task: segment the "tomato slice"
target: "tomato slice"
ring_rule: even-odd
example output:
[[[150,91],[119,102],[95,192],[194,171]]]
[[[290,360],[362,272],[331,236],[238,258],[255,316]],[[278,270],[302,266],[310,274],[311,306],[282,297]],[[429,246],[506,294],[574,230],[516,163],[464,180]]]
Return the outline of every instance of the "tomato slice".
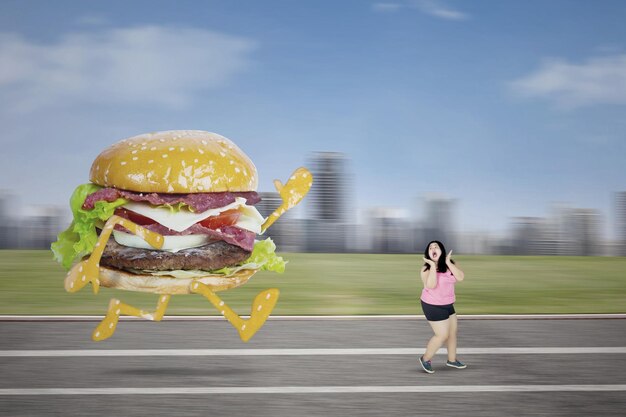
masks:
[[[214,230],[224,226],[229,226],[235,224],[241,215],[240,211],[236,209],[232,209],[223,212],[216,216],[212,216],[198,223],[203,226]]]
[[[147,225],[156,223],[156,221],[132,211],[128,210],[124,208],[119,208],[115,210],[114,214],[127,219],[139,225]]]

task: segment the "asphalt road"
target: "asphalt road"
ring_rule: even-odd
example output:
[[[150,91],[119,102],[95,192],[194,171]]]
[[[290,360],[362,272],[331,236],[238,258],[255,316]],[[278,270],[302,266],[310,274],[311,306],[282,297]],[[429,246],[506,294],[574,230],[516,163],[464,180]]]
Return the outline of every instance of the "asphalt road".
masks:
[[[445,354],[438,355],[433,362],[436,372],[431,376],[420,370],[416,357],[432,334],[424,319],[379,318],[375,319],[295,320],[271,318],[251,341],[243,344],[229,324],[222,320],[145,322],[121,321],[113,338],[96,344],[89,337],[97,322],[0,322],[0,416],[76,415],[81,416],[335,416],[419,416],[423,415],[480,416],[626,416],[626,319],[526,320],[459,320],[459,358],[469,365],[464,371],[445,367]],[[44,352],[35,356],[20,356],[32,350]],[[163,355],[154,355],[153,349],[162,350]],[[516,353],[509,348],[523,348]]]

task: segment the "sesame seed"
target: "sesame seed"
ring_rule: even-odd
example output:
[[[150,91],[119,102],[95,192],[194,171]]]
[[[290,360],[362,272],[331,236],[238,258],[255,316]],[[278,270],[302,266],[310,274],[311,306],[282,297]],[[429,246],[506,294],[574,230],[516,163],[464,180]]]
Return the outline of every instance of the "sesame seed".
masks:
[[[170,147],[169,150],[169,151],[173,151],[175,148],[174,147]]]
[[[194,159],[194,163],[198,163],[200,161],[198,159]]]
[[[134,150],[130,153],[133,154],[135,154],[139,151],[135,150]]]
[[[224,152],[220,151],[220,156],[225,157],[226,155]]]
[[[122,166],[127,164],[127,162],[125,161],[123,161],[120,163]]]
[[[184,147],[180,147],[179,149],[182,153],[185,149]]]
[[[147,145],[147,142],[143,142],[142,145],[143,146]]]
[[[235,168],[235,172],[238,173],[241,171],[240,168],[236,167]]]
[[[133,157],[132,160],[136,161],[137,159],[138,161],[138,157]]]
[[[162,138],[158,140],[161,142],[165,142],[165,139]]]
[[[163,158],[167,158],[168,156],[168,154],[163,154],[162,156]]]
[[[229,161],[230,165],[234,165],[234,160],[231,160]]]
[[[155,161],[153,160],[148,160],[148,163],[151,164]]]
[[[150,148],[151,151],[155,151],[157,148],[154,146]]]
[[[206,140],[203,140],[201,141],[203,145],[207,145],[208,144]]]
[[[204,154],[204,151],[201,149],[198,150],[200,154]]]
[[[269,292],[266,296],[266,299],[269,299],[271,295]]]

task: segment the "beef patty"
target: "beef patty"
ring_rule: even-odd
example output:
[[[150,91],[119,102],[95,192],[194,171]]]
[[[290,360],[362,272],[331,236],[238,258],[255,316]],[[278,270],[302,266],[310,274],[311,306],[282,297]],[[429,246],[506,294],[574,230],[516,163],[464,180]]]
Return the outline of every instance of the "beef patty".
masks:
[[[156,250],[133,248],[120,245],[114,239],[110,239],[106,246],[100,262],[101,265],[120,269],[141,270],[212,270],[235,265],[247,259],[251,253],[237,246],[229,244],[223,241],[218,241],[199,247],[181,250],[176,253]]]

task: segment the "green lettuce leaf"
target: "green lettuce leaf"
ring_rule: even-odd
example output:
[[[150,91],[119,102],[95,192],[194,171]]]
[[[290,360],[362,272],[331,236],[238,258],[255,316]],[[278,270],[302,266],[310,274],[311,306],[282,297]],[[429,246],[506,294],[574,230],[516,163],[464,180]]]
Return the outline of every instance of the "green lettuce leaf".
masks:
[[[73,221],[67,229],[59,234],[56,242],[52,243],[51,248],[55,260],[63,265],[64,268],[69,269],[76,260],[92,252],[95,246],[98,237],[96,229],[96,225],[101,225],[113,215],[116,208],[127,203],[128,200],[120,198],[113,202],[99,201],[95,203],[94,209],[88,210],[81,209],[87,196],[97,191],[102,187],[90,183],[78,186],[75,190],[70,199],[70,205],[73,215]]]
[[[242,264],[237,266],[224,268],[210,272],[217,274],[221,274],[230,275],[242,269],[257,269],[276,272],[279,273],[283,273],[287,262],[282,257],[275,255],[276,246],[270,237],[264,240],[256,241],[250,257]]]
[[[172,204],[166,204],[155,206],[153,207],[156,208],[167,208],[173,213],[177,213],[184,209],[185,209],[191,212],[195,211],[187,204],[183,202],[178,202],[180,203]]]

